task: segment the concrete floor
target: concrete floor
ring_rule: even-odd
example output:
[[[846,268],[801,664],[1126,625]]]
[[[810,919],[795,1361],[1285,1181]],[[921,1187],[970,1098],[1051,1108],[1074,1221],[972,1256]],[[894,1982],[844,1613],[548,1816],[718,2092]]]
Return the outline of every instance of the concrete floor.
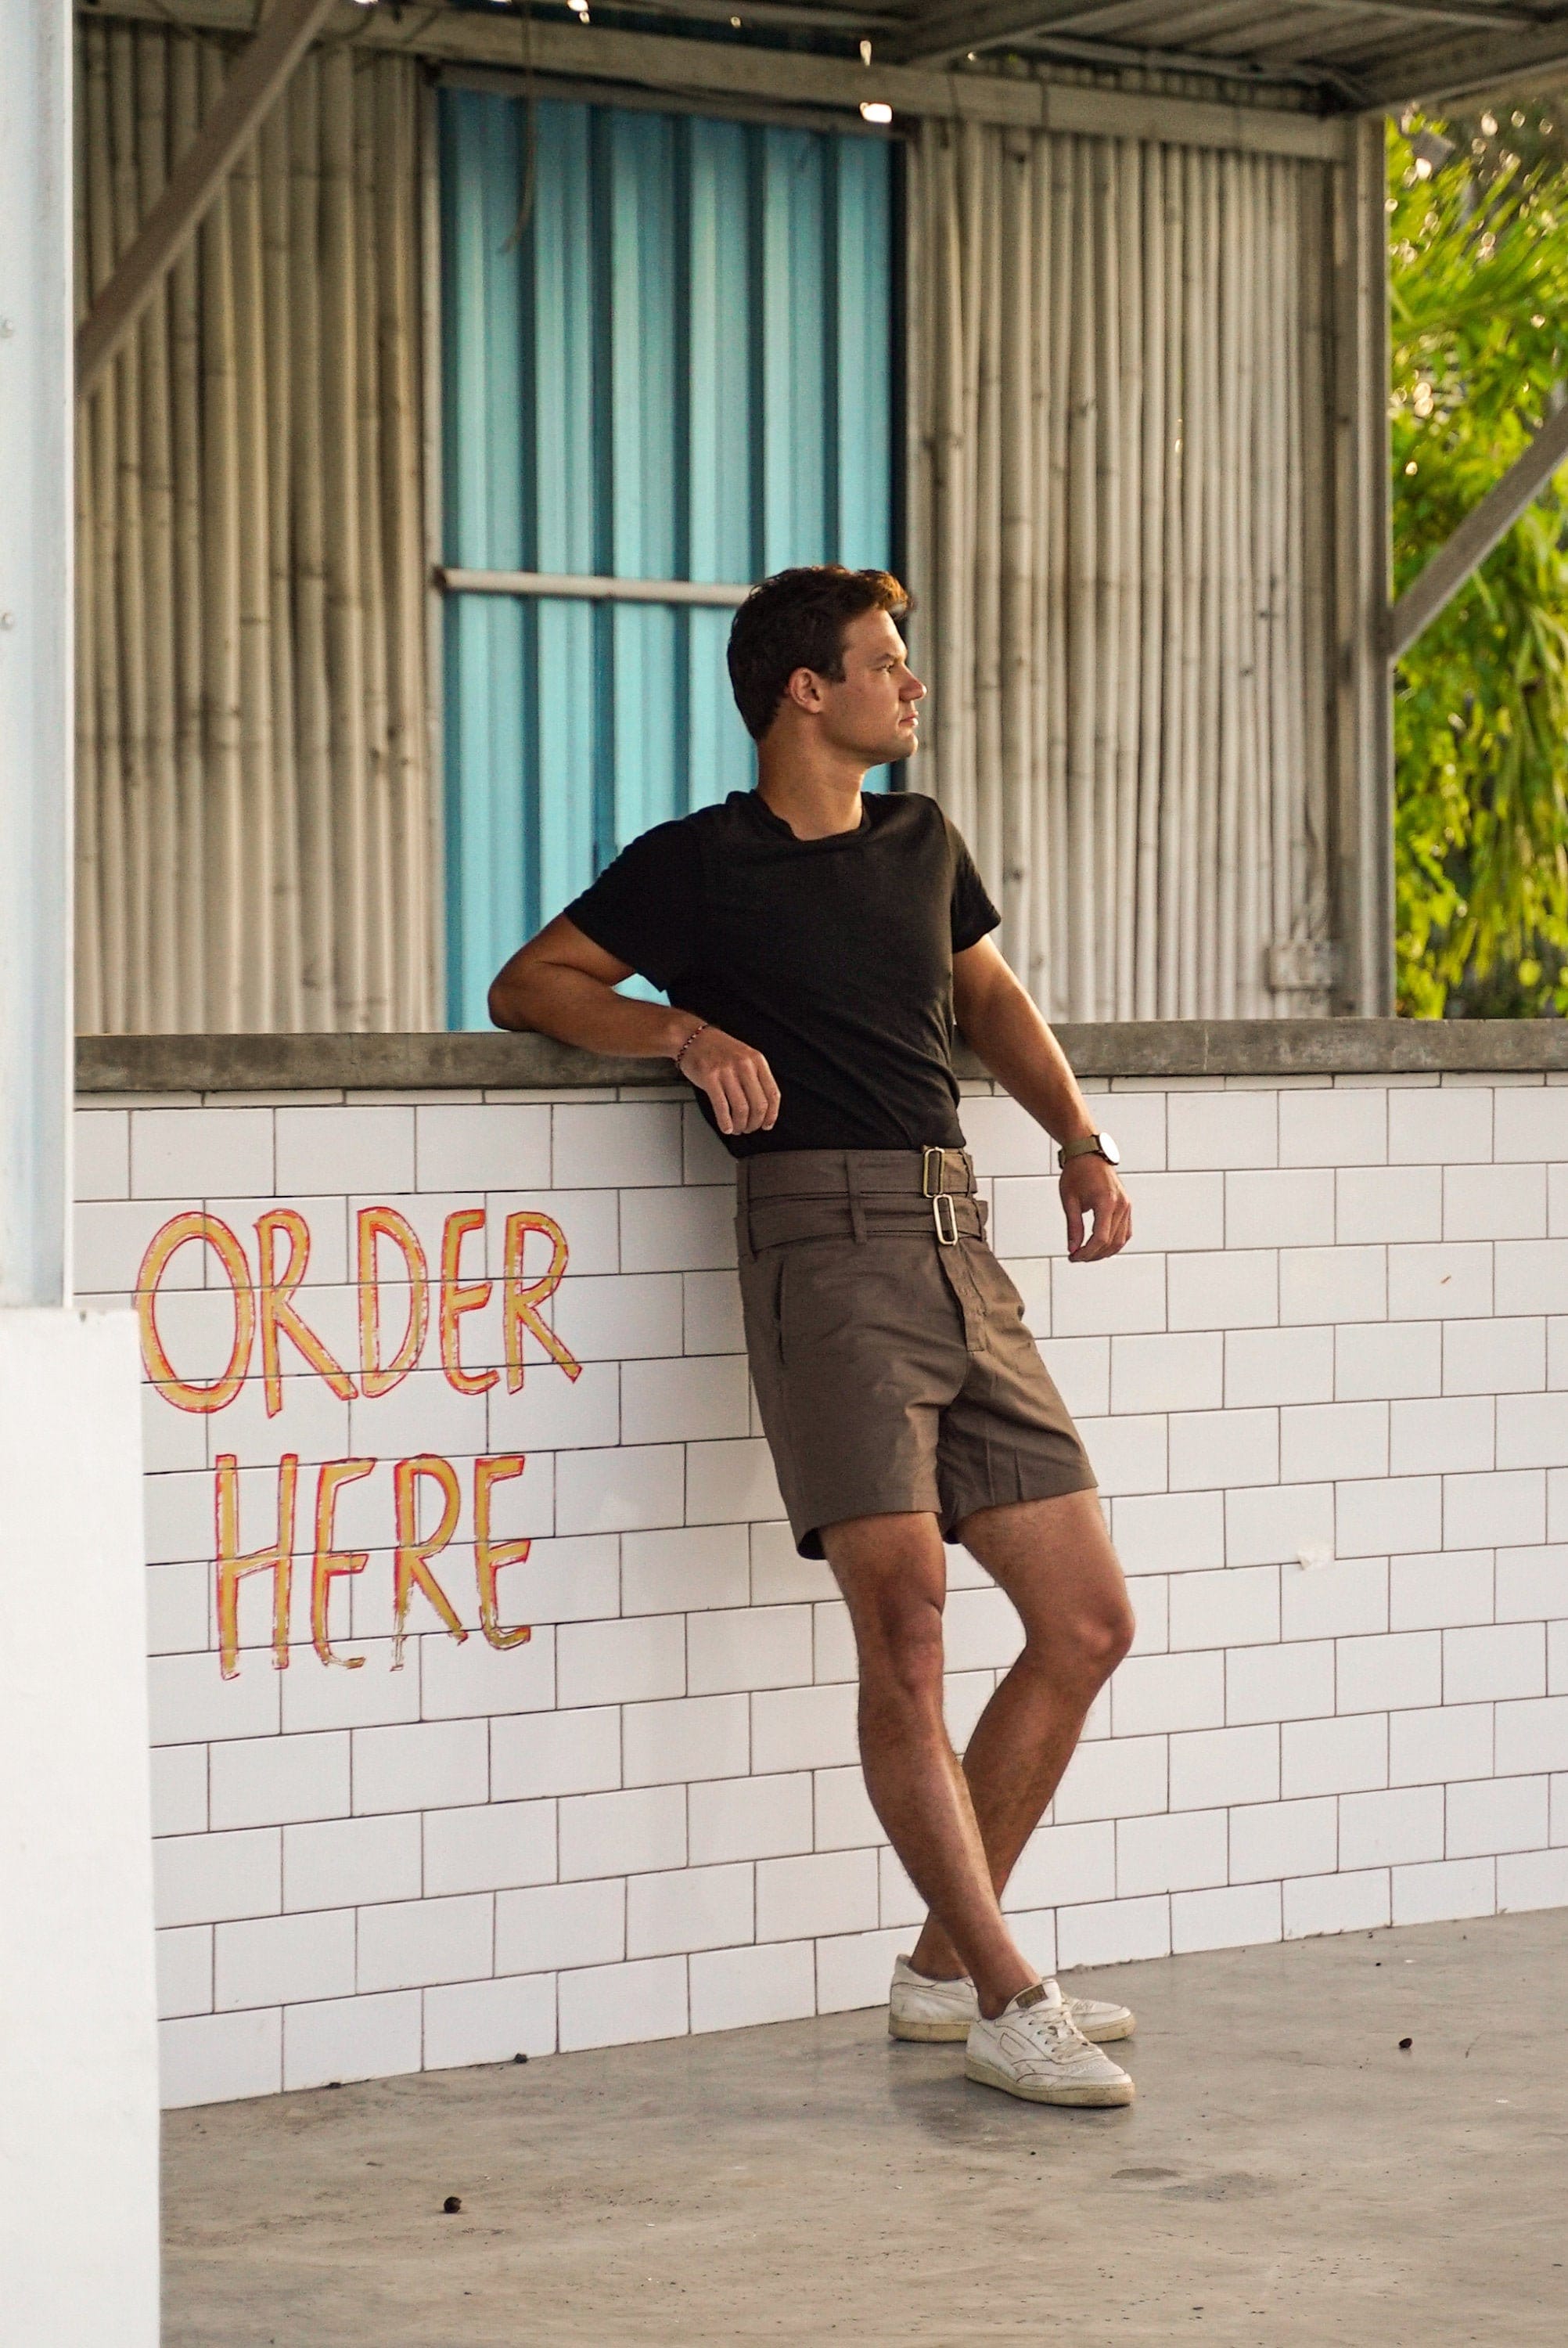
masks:
[[[1562,1999],[1568,1912],[1557,1911],[1132,1964],[1097,1978],[1140,2012],[1134,2108],[1096,2115],[1030,2108],[961,2079],[961,2048],[890,2045],[878,2012],[182,2112],[167,2124],[167,2348],[521,2348],[521,2343],[1162,2343],[1187,2340],[1298,2348],[1496,2348],[1568,2340],[1568,2033]]]

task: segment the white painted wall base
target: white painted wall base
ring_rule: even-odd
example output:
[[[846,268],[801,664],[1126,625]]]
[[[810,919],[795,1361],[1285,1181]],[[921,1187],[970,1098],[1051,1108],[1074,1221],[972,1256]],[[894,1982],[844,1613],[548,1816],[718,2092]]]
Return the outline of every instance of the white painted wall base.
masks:
[[[156,2050],[145,1645],[147,1632],[140,1499],[141,1447],[135,1326],[129,1314],[19,1309],[0,1313],[0,1586],[8,1632],[0,1693],[0,2333],[23,2348],[155,2348],[159,2333]]]
[[[873,2004],[921,1910],[863,1794],[849,1627],[826,1568],[795,1556],[749,1391],[733,1259],[733,1169],[682,1094],[157,1097],[85,1107],[78,1119],[77,1281],[107,1303],[148,1290],[147,1499],[164,2097],[186,2104]],[[1140,1628],[1007,1895],[1026,1949],[1061,1967],[1568,1901],[1568,1081],[1496,1076],[1146,1079],[1091,1086],[1091,1111],[1122,1143],[1136,1231],[1123,1258],[1069,1265],[1050,1142],[1012,1103],[975,1084],[961,1105],[999,1247],[1095,1464]],[[960,1744],[1020,1642],[1017,1616],[972,1560],[953,1550],[947,1618],[949,1720]],[[490,1621],[475,1525],[481,1491],[489,1502]]]

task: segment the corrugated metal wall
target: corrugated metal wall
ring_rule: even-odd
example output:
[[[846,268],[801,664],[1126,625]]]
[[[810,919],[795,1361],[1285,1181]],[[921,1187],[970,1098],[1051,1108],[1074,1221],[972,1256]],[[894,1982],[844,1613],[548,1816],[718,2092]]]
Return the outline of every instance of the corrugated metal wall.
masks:
[[[891,152],[875,139],[549,100],[529,108],[508,96],[454,88],[442,93],[445,350],[445,559],[466,569],[743,583],[794,561],[888,562],[892,548]],[[728,610],[458,592],[449,599],[446,680],[449,1016],[454,1025],[483,1025],[487,983],[506,954],[580,889],[615,849],[652,824],[752,782],[752,752],[731,700],[723,662]]]
[[[910,160],[911,576],[924,592],[915,644],[931,678],[931,757],[921,774],[968,834],[1004,909],[1004,951],[1048,1014],[1081,1019],[1252,1015],[1327,1009],[1324,994],[1275,993],[1265,978],[1269,942],[1328,937],[1327,634],[1333,453],[1327,439],[1329,256],[1326,166],[1295,160],[930,122]]]
[[[77,1025],[85,1031],[418,1029],[438,1018],[439,850],[425,694],[416,67],[407,60],[362,57],[341,44],[310,54],[81,417],[78,454]],[[77,127],[78,309],[103,285],[221,86],[231,51],[218,40],[159,27],[87,25],[80,32]]]
[[[417,67],[335,46],[313,53],[83,417],[79,478],[78,1012],[85,1029],[422,1027],[440,1016],[443,834],[450,876],[450,1017],[480,1025],[492,969],[629,837],[752,776],[723,668],[726,610],[465,593],[451,598],[446,635],[445,823],[429,767],[425,654]],[[1267,946],[1328,937],[1328,256],[1324,165],[1166,145],[928,123],[909,162],[910,577],[923,598],[913,639],[934,693],[917,781],[949,805],[1001,899],[1008,953],[1049,1011],[1086,1018],[1323,1010],[1327,999],[1267,983]],[[497,93],[442,93],[446,559],[457,566],[741,583],[790,561],[892,557],[893,152],[876,139],[560,102],[526,103]],[[224,44],[158,27],[86,25],[78,113],[80,305],[103,283],[222,80]]]

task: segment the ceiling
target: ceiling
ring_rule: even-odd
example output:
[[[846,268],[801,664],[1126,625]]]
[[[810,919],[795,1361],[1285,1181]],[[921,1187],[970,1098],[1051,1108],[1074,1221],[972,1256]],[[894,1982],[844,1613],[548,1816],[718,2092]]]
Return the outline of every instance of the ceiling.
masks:
[[[1313,80],[1351,105],[1387,104],[1422,95],[1460,97],[1568,67],[1568,0],[1274,0],[1271,5],[1254,0],[916,0],[899,53],[909,62],[947,63],[974,51],[1002,47],[1064,58],[1180,64],[1262,77]]]
[[[754,0],[747,19],[758,30],[814,26],[839,38],[854,28],[873,36],[878,58],[938,68],[989,55],[1010,54],[1063,65],[1136,66],[1216,76],[1230,85],[1307,86],[1327,108],[1380,108],[1420,98],[1456,99],[1559,77],[1568,82],[1568,0]],[[724,15],[742,0],[629,0],[631,7],[676,15]]]

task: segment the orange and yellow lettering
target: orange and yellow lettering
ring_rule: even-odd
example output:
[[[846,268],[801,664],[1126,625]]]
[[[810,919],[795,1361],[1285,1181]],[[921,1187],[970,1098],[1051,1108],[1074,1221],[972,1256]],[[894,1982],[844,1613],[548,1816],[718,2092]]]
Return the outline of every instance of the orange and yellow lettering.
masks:
[[[361,1208],[357,1217],[359,1316],[362,1390],[367,1398],[380,1397],[394,1389],[414,1366],[423,1348],[428,1326],[428,1269],[422,1244],[405,1215],[386,1205]],[[408,1272],[409,1300],[405,1330],[391,1359],[384,1365],[379,1359],[379,1293],[377,1241],[386,1237],[400,1250]]]
[[[450,1601],[429,1570],[429,1560],[448,1545],[458,1522],[460,1493],[456,1472],[446,1459],[435,1455],[422,1455],[396,1462],[394,1478],[395,1532],[395,1628],[392,1668],[402,1668],[408,1612],[414,1586],[417,1583],[457,1643],[465,1642],[468,1634]],[[435,1533],[422,1540],[418,1533],[418,1482],[424,1477],[438,1484],[443,1495],[441,1518]]]
[[[239,1503],[237,1458],[234,1455],[220,1455],[216,1464],[216,1592],[222,1677],[233,1678],[239,1670],[238,1594],[240,1581],[252,1572],[270,1571],[273,1577],[273,1664],[278,1670],[288,1667],[291,1590],[298,1455],[285,1454],[280,1462],[278,1486],[278,1532],[273,1545],[242,1556],[239,1550]]]
[[[460,1261],[463,1240],[471,1231],[484,1229],[487,1210],[477,1207],[453,1212],[446,1219],[443,1234],[440,1344],[443,1366],[449,1383],[457,1392],[470,1395],[481,1395],[496,1385],[499,1373],[494,1368],[472,1372],[463,1369],[460,1358],[460,1320],[463,1315],[483,1308],[488,1302],[494,1286],[490,1281],[465,1283],[460,1279]]]
[[[269,1210],[257,1220],[256,1228],[261,1279],[261,1335],[266,1414],[276,1416],[283,1404],[279,1355],[279,1335],[286,1335],[335,1394],[346,1400],[354,1398],[356,1390],[352,1377],[338,1365],[320,1338],[305,1323],[291,1300],[307,1269],[310,1249],[309,1231],[303,1217],[292,1207]],[[274,1270],[275,1240],[280,1231],[289,1239],[289,1259],[281,1278]]]
[[[164,1224],[150,1241],[138,1272],[137,1301],[144,1364],[149,1376],[175,1407],[192,1413],[211,1413],[226,1407],[237,1395],[248,1369],[254,1333],[255,1302],[247,1262],[239,1239],[218,1218],[204,1210],[190,1209]],[[235,1318],[233,1342],[228,1365],[219,1379],[208,1385],[181,1380],[174,1374],[156,1323],[156,1295],[159,1282],[178,1249],[192,1241],[201,1241],[218,1255],[233,1292]]]
[[[531,1625],[503,1629],[498,1623],[497,1576],[506,1567],[525,1561],[532,1543],[527,1539],[495,1543],[490,1536],[490,1495],[493,1485],[522,1476],[527,1463],[524,1455],[476,1458],[474,1475],[474,1519],[475,1554],[482,1632],[493,1648],[508,1649],[528,1642],[531,1636]]]
[[[508,1391],[516,1393],[524,1385],[524,1334],[532,1334],[571,1381],[580,1375],[581,1366],[541,1316],[538,1308],[559,1286],[568,1262],[568,1246],[563,1229],[548,1215],[532,1210],[509,1214],[506,1227],[504,1264],[505,1346]],[[524,1257],[528,1231],[538,1231],[549,1237],[552,1249],[551,1262],[543,1274],[529,1282],[524,1276]]]
[[[332,1580],[341,1575],[360,1573],[369,1560],[366,1551],[339,1551],[333,1548],[333,1519],[337,1494],[341,1487],[371,1475],[376,1463],[371,1458],[349,1458],[323,1463],[319,1471],[315,1509],[312,1591],[312,1631],[314,1648],[323,1662],[353,1669],[364,1667],[365,1656],[341,1657],[333,1651],[329,1634],[328,1618]]]

